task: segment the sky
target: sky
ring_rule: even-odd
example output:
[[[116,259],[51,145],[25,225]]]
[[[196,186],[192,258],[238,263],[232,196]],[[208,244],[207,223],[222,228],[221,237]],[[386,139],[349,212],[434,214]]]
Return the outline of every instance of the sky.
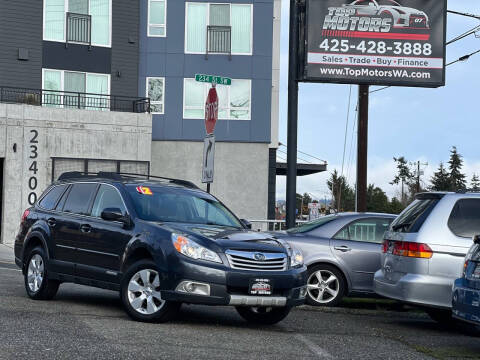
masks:
[[[380,187],[391,197],[398,196],[400,188],[389,184],[395,175],[395,164],[392,157],[405,156],[408,161],[429,163],[421,167],[426,173],[422,179],[427,186],[430,178],[438,168],[440,162],[448,162],[451,147],[455,145],[464,159],[464,170],[469,180],[473,173],[480,173],[480,52],[465,62],[459,62],[448,67],[446,73],[446,86],[437,89],[394,87],[370,94],[368,164],[368,182]],[[330,198],[326,182],[333,170],[342,171],[342,164],[350,85],[299,83],[299,113],[298,150],[328,161],[328,172],[297,178],[297,193],[307,192],[319,199]],[[279,136],[281,144],[287,144],[288,29],[289,11],[289,0],[282,0],[281,65],[280,92],[280,117]],[[353,85],[348,126],[346,150],[343,172],[352,186],[355,182],[356,152],[356,126],[354,131],[358,86]],[[480,49],[480,37],[471,36],[447,46],[447,63]],[[447,20],[447,40],[452,38],[480,24],[480,20],[449,14]],[[448,0],[448,9],[480,15],[480,0]],[[277,177],[277,200],[285,199],[286,177]],[[285,154],[279,151],[279,162],[286,158]],[[314,160],[298,153],[301,157],[313,162]],[[280,147],[280,151],[286,151],[286,147]],[[370,87],[373,91],[379,87]]]

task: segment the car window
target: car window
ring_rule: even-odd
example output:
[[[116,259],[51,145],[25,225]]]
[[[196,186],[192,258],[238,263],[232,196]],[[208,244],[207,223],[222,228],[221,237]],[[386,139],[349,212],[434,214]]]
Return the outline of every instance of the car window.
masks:
[[[49,210],[53,210],[58,200],[65,190],[66,189],[66,185],[59,185],[51,188],[48,192],[41,200],[39,203],[39,206],[44,209]]]
[[[334,220],[338,219],[340,218],[336,215],[327,215],[329,216],[324,216],[312,221],[303,224],[297,227],[293,228],[287,230],[288,233],[305,233],[311,231],[320,227]]]
[[[439,201],[439,199],[433,198],[428,199],[418,199],[412,202],[395,220],[392,224],[391,227],[393,231],[411,233],[418,232],[420,228],[423,224],[428,216],[434,208]]]
[[[69,212],[84,215],[88,215],[89,206],[97,188],[97,184],[89,183],[80,183],[73,185],[71,190],[69,193],[64,206],[63,209],[64,212]]]
[[[448,221],[448,225],[451,231],[457,236],[470,238],[476,235],[480,235],[480,199],[462,199],[457,201],[453,208]]]
[[[107,208],[116,208],[121,210],[124,215],[126,214],[126,209],[123,201],[117,189],[112,186],[108,185],[101,185],[97,193],[92,209],[91,215],[97,217],[101,217],[101,213]]]
[[[388,218],[366,218],[357,220],[347,225],[337,233],[334,237],[334,239],[358,241],[363,242],[382,243],[384,234],[388,229],[392,220]]]

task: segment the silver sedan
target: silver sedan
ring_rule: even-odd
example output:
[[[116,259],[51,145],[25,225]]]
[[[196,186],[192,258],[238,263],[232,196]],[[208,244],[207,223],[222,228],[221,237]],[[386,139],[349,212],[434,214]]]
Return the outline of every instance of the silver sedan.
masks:
[[[381,266],[381,256],[383,236],[396,216],[389,214],[365,213],[344,213],[340,214],[325,216],[282,233],[275,233],[276,236],[286,240],[294,247],[299,249],[303,252],[305,264],[308,268],[308,290],[307,303],[318,306],[336,306],[344,296],[362,293],[373,293],[373,275]]]

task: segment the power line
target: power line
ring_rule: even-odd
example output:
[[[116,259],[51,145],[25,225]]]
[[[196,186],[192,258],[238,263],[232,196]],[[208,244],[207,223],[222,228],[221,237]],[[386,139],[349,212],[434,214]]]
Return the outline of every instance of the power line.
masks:
[[[448,66],[454,64],[458,62],[462,62],[467,60],[472,56],[478,53],[480,53],[480,49],[469,54],[465,55],[454,61],[447,64],[445,65]]]
[[[452,10],[447,10],[448,13],[450,13],[462,16],[475,18],[480,20],[480,15],[477,15],[469,13],[460,12]]]
[[[478,31],[480,31],[480,25],[477,26],[459,35],[446,43],[446,45],[450,45],[450,44],[460,40],[472,34],[474,34]]]
[[[349,95],[347,109],[347,114],[344,139],[344,144],[342,161],[341,176],[343,176],[344,165],[345,159],[346,148],[347,140],[348,127],[350,111],[351,103],[352,85],[350,85],[349,91]]]

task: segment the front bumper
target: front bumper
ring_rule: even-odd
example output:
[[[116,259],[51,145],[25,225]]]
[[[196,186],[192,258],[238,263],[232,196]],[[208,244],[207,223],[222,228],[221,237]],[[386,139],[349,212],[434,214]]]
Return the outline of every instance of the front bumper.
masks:
[[[221,264],[211,264],[203,262],[190,261],[189,259],[179,259],[173,268],[174,270],[169,272],[167,286],[161,290],[163,300],[168,300],[194,304],[244,306],[286,306],[290,307],[303,305],[305,301],[305,295],[307,276],[305,267],[276,272],[265,272],[236,270]],[[273,286],[273,293],[269,296],[253,296],[248,293],[250,281],[255,278],[262,278],[269,279]],[[177,289],[178,285],[185,281],[197,282],[209,286],[209,295],[191,294]]]
[[[373,286],[375,293],[385,297],[419,305],[436,307],[449,309],[451,306],[451,299],[453,279],[428,275],[414,274],[407,273],[396,282],[388,281],[381,269],[375,273]]]

